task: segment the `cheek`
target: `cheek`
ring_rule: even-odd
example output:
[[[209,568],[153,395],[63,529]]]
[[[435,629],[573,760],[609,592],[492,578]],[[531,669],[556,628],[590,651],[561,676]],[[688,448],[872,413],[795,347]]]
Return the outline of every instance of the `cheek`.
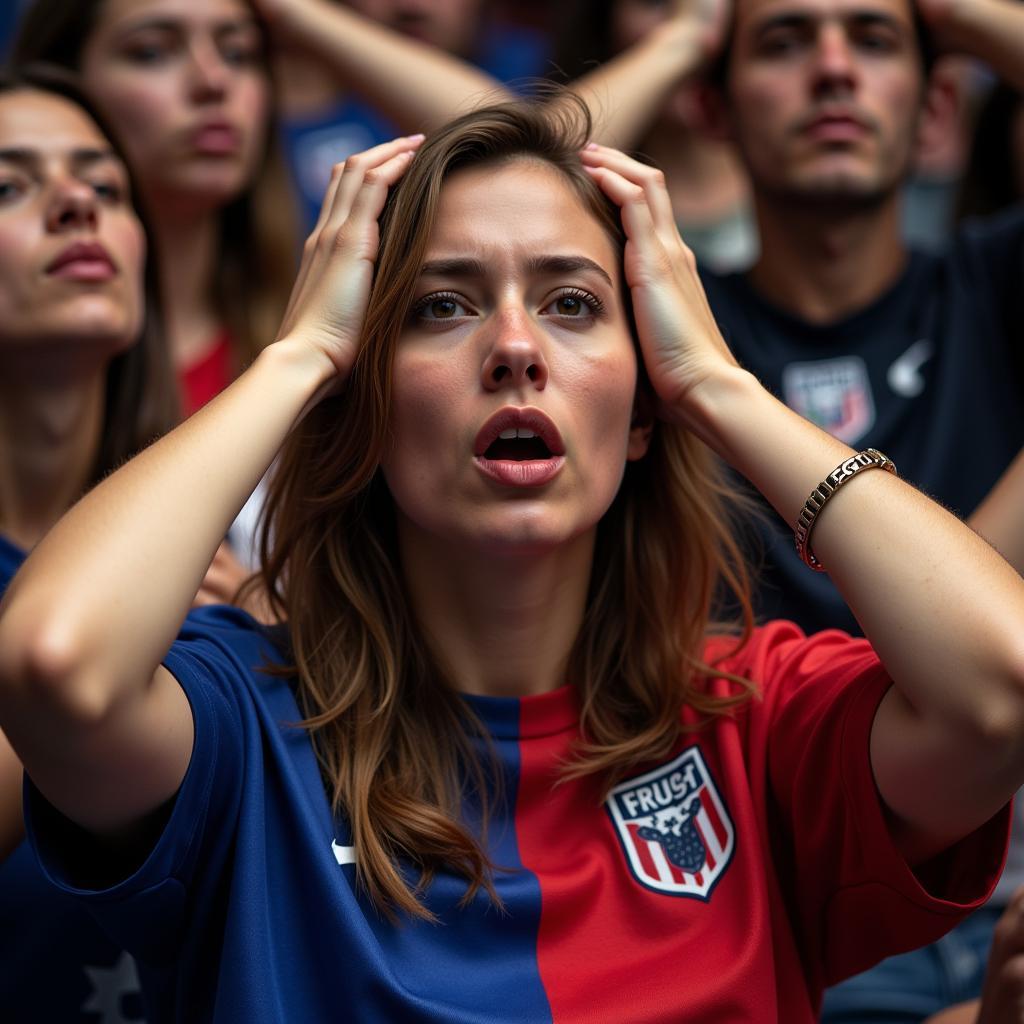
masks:
[[[30,284],[34,273],[34,261],[35,249],[33,242],[39,242],[27,228],[18,228],[15,224],[0,225],[0,323],[16,315],[28,305],[32,305]]]
[[[603,472],[605,465],[619,473],[626,448],[635,400],[637,373],[636,358],[631,348],[604,354],[598,358],[557,367],[566,403],[576,422],[569,444],[588,448],[596,456],[595,469]],[[585,451],[580,451],[581,465],[587,462]]]
[[[391,426],[392,446],[384,461],[384,475],[397,499],[401,502],[402,495],[417,487],[427,478],[426,467],[430,467],[430,479],[437,480],[472,442],[457,425],[459,412],[476,382],[460,372],[458,361],[441,359],[436,356],[400,350],[396,355],[393,371]]]
[[[143,167],[165,148],[168,133],[176,128],[179,111],[174,92],[173,83],[160,79],[123,74],[111,71],[98,80],[95,87],[86,82],[98,105],[108,120],[134,166]]]

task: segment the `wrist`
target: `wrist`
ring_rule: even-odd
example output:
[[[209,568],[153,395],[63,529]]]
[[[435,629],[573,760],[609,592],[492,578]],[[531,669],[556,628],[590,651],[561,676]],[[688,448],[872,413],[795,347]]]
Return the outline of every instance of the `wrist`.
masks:
[[[700,23],[692,16],[681,16],[670,19],[654,28],[647,38],[649,42],[649,53],[669,61],[677,70],[680,76],[685,76],[697,68],[703,56],[702,47],[702,33]]]
[[[281,385],[293,389],[297,397],[303,402],[309,402],[339,382],[339,374],[336,366],[325,353],[296,338],[286,336],[263,349],[257,357],[254,366],[279,381]]]
[[[698,383],[689,388],[683,398],[672,404],[670,418],[693,433],[718,454],[726,457],[731,446],[729,435],[748,415],[759,399],[771,397],[754,375],[736,364],[726,364],[720,369],[708,374]]]

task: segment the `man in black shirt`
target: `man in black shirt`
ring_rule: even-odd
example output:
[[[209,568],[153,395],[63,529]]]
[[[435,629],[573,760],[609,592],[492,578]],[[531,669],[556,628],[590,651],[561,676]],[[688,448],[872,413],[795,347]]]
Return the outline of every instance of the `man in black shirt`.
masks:
[[[715,0],[677,0],[674,14],[627,53],[597,70],[574,87],[598,113],[602,136],[624,136],[661,104],[674,86],[701,66],[714,68],[716,118],[738,147],[750,178],[761,245],[760,257],[747,274],[703,275],[710,304],[736,356],[787,404],[856,448],[878,448],[893,459],[902,475],[965,517],[973,513],[1024,445],[1024,206],[959,232],[943,257],[908,252],[901,238],[900,201],[918,138],[944,97],[929,87],[930,46],[980,57],[1017,88],[1024,89],[1024,5],[1016,0],[737,0],[733,9]],[[935,947],[896,959],[832,992],[826,1001],[826,1021],[919,1021],[951,1002],[977,994],[987,939],[1000,909],[988,906]],[[764,567],[757,593],[759,615],[794,619],[807,631],[836,626],[858,633],[860,628],[826,575],[809,571],[794,553],[792,526],[767,515],[761,529]]]

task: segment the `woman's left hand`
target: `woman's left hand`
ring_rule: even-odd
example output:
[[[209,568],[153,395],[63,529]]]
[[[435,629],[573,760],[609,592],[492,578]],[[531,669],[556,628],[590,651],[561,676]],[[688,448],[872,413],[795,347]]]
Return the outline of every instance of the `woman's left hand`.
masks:
[[[662,408],[663,418],[685,422],[696,389],[720,372],[738,366],[716,324],[697,273],[695,257],[679,236],[662,172],[628,157],[620,151],[592,143],[580,153],[584,165],[606,194],[620,207],[627,240],[624,257],[625,278],[629,287],[645,366]]]

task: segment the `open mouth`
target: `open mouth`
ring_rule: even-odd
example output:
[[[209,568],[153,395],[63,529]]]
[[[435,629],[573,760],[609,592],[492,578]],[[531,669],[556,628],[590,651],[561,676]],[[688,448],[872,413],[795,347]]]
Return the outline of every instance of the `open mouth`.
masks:
[[[510,428],[503,431],[487,448],[484,453],[484,458],[497,461],[533,461],[550,459],[553,454],[542,438],[528,428]]]

